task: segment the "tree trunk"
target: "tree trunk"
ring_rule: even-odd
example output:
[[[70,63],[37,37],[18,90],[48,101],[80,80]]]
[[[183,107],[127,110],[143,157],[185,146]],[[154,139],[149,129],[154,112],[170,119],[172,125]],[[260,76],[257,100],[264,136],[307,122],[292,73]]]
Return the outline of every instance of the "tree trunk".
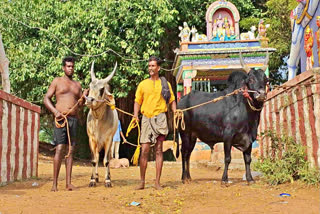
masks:
[[[2,82],[3,90],[8,93],[10,93],[10,88],[9,71],[9,61],[5,54],[4,46],[2,42],[2,36],[0,32],[0,71],[2,78]]]

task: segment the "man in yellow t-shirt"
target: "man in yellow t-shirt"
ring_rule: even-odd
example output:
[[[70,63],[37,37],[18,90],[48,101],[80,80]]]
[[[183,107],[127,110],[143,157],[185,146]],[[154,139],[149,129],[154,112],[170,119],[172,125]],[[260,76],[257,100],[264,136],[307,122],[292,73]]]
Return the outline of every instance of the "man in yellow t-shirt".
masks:
[[[150,78],[143,80],[138,86],[136,93],[134,107],[134,117],[137,121],[138,119],[139,110],[143,116],[141,123],[141,136],[140,141],[141,145],[140,166],[140,173],[141,181],[137,189],[144,189],[145,185],[145,176],[151,143],[155,144],[156,156],[156,172],[155,189],[161,189],[160,180],[163,162],[163,154],[162,147],[165,137],[168,133],[167,120],[165,113],[167,110],[167,105],[166,101],[162,96],[162,87],[161,80],[159,76],[160,64],[160,60],[156,57],[153,56],[149,58],[148,67]],[[170,83],[167,83],[171,94],[168,104],[169,103],[173,112],[176,112],[176,105],[175,98]]]

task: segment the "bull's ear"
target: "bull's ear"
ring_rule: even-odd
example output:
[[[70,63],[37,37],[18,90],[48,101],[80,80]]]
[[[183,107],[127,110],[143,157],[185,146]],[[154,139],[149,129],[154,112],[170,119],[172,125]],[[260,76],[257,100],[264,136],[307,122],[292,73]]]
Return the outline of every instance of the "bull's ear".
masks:
[[[113,76],[116,70],[117,66],[117,61],[115,65],[115,66],[112,72],[109,76],[104,79],[104,82],[105,84],[109,82]]]
[[[265,72],[268,67],[269,58],[269,54],[267,50],[267,52],[266,59],[264,63],[264,64],[261,69]]]
[[[270,82],[270,78],[266,77],[266,82],[269,83]]]
[[[111,104],[115,104],[115,100],[113,95],[112,94],[108,94],[107,97],[107,98]]]
[[[93,60],[91,67],[91,73],[90,71],[91,76],[91,80],[94,81],[96,78],[94,72],[94,62]]]
[[[243,71],[244,69],[247,73],[251,70],[250,69],[244,62],[244,59],[243,61],[241,50],[239,54],[240,58],[240,63],[242,67]]]

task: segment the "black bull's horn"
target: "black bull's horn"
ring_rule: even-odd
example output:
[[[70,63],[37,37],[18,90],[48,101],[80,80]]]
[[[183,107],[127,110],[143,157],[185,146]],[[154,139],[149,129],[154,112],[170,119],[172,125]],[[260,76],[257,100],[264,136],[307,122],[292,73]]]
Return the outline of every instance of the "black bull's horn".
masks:
[[[250,67],[245,64],[242,56],[242,54],[240,51],[240,63],[243,69],[244,70],[248,73],[250,71]],[[266,70],[268,67],[269,58],[269,54],[267,50],[267,52],[266,59],[263,66],[260,68],[264,71],[266,71]]]

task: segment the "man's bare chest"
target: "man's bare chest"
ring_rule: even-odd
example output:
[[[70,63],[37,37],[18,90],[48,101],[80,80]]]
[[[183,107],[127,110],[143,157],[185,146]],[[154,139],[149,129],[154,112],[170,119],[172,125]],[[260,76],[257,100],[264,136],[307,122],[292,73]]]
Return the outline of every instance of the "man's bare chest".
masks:
[[[64,95],[69,94],[75,96],[79,96],[80,92],[81,89],[77,83],[71,82],[61,81],[63,82],[59,82],[61,83],[57,85],[56,90],[56,95]]]

